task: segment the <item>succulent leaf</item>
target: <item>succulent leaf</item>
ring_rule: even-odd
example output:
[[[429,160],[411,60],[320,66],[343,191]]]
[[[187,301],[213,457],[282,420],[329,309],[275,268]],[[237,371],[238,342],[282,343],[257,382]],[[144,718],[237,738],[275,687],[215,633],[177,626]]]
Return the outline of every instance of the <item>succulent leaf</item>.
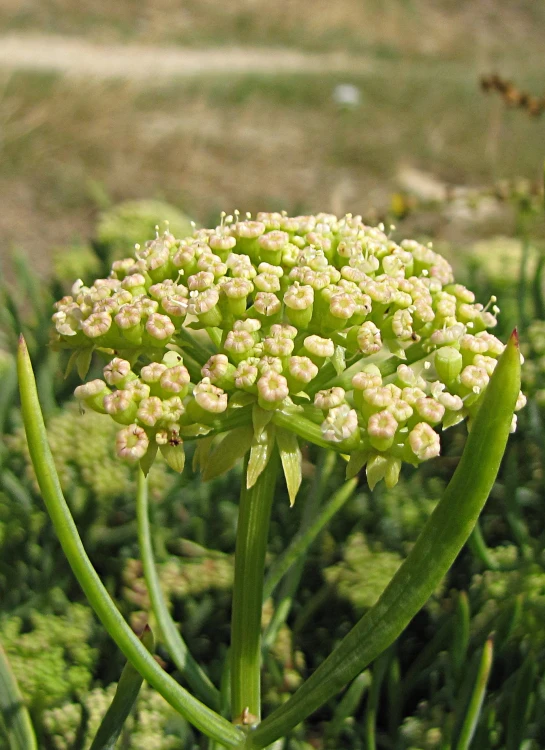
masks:
[[[290,501],[290,505],[293,506],[294,502],[302,481],[302,456],[297,437],[292,433],[286,430],[277,429],[276,434],[276,438],[289,495]]]

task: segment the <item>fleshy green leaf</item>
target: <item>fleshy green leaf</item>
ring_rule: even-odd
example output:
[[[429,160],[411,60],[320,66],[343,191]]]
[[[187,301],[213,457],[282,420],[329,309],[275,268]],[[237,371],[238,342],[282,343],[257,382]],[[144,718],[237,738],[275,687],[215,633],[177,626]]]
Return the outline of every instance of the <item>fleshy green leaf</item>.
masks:
[[[260,440],[263,431],[272,419],[274,412],[271,410],[265,410],[256,403],[255,402],[252,411],[252,420],[254,431],[255,440]]]
[[[346,469],[346,478],[347,480],[351,479],[357,475],[361,470],[365,464],[369,456],[369,451],[355,451],[350,455]]]
[[[366,474],[369,487],[371,491],[373,491],[377,483],[384,479],[388,468],[388,456],[381,454],[375,454],[370,457],[366,466]]]
[[[113,750],[120,735],[124,724],[135,704],[143,681],[142,677],[129,661],[127,662],[120,677],[114,697],[101,723],[91,746],[89,750]],[[151,630],[147,625],[140,639],[151,654],[154,649],[154,638]]]
[[[519,670],[512,697],[507,724],[506,750],[519,750],[525,738],[527,727],[527,720],[532,701],[534,685],[537,672],[537,662],[534,654],[530,653],[522,665]]]
[[[235,429],[227,433],[208,458],[203,474],[203,479],[207,481],[223,474],[231,469],[237,462],[241,458],[250,450],[254,436],[254,429],[250,426]]]
[[[469,601],[466,592],[461,591],[458,596],[454,613],[455,621],[453,628],[453,634],[451,648],[451,655],[455,671],[457,675],[461,674],[466,660],[470,634],[470,614]]]
[[[343,373],[346,368],[346,351],[344,347],[337,345],[335,349],[331,362],[332,363],[336,373],[338,377]]]
[[[200,439],[197,443],[194,454],[192,465],[193,471],[199,470],[204,473],[215,436],[211,436]]]
[[[289,495],[290,501],[290,506],[293,506],[294,502],[302,481],[302,456],[297,437],[289,431],[278,429],[276,433],[276,438]]]
[[[242,391],[236,391],[230,396],[229,400],[229,404],[230,408],[242,408],[250,405],[251,404],[255,403],[256,398],[254,394]]]
[[[253,487],[260,475],[266,467],[272,454],[275,443],[275,429],[273,424],[271,422],[264,428],[258,440],[254,437],[250,451],[250,455],[247,470],[247,489]]]
[[[158,446],[155,441],[151,441],[146,452],[142,458],[139,463],[142,470],[146,477],[149,472],[157,454]]]
[[[161,452],[167,463],[172,469],[178,473],[182,474],[185,464],[185,451],[183,442],[179,442],[176,446],[169,443],[160,446]]]
[[[89,602],[107,631],[127,658],[147,681],[154,688],[183,716],[206,735],[229,747],[239,747],[241,734],[225,719],[199,701],[161,668],[134,634],[122,616],[92,565],[85,551],[69,508],[63,495],[48,441],[37,392],[36,383],[25,341],[21,336],[17,360],[21,401],[21,410],[31,458],[45,504],[66,557]]]
[[[92,358],[93,352],[93,348],[87,348],[78,352],[76,363],[77,371],[79,376],[81,380],[84,380],[89,370]]]
[[[476,673],[470,669],[468,673],[468,678],[472,678],[471,682],[467,679],[462,691],[459,703],[462,714],[458,718],[451,743],[452,750],[469,750],[477,725],[486,692],[486,688],[493,661],[493,642],[490,638],[484,645],[476,668]]]
[[[37,745],[32,723],[19,688],[17,681],[4,650],[0,644],[0,710],[11,750],[37,750]]]
[[[266,747],[289,731],[327,701],[386,649],[390,646],[426,602],[453,563],[470,534],[494,484],[510,431],[512,418],[520,387],[520,354],[517,334],[514,332],[495,369],[468,437],[463,455],[448,486],[407,557],[377,602],[352,629],[330,656],[320,665],[294,695],[265,719],[249,736],[246,747],[255,750]]]
[[[211,432],[212,428],[211,426],[198,423],[196,423],[189,425],[181,425],[179,428],[179,435],[184,438],[195,438],[199,437],[204,436]]]
[[[64,378],[67,379],[72,372],[77,360],[79,355],[79,351],[75,350],[71,354],[66,367],[64,374]]]
[[[402,460],[396,457],[390,456],[388,460],[388,464],[386,470],[384,478],[386,486],[390,489],[396,486],[398,482],[402,464]]]

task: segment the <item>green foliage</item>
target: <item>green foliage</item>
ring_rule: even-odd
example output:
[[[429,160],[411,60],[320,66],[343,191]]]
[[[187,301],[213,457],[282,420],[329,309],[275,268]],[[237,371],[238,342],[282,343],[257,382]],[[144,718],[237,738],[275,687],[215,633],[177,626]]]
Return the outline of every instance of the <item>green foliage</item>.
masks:
[[[373,606],[403,561],[397,553],[380,549],[371,549],[362,533],[357,532],[347,539],[343,551],[343,560],[335,565],[329,567],[324,570],[324,577],[335,589],[338,595],[350,601],[358,613]]]
[[[179,717],[159,694],[148,687],[144,687],[140,693],[135,713],[127,721],[120,743],[125,750],[179,750],[183,740],[187,738],[188,730],[186,723]],[[72,750],[83,716],[86,716],[87,732],[82,750],[88,750],[115,692],[116,685],[113,683],[106,688],[98,687],[93,689],[85,695],[81,703],[67,702],[44,712],[44,727],[53,750]]]
[[[545,647],[545,632],[543,626],[545,619],[545,571],[540,563],[521,560],[517,560],[518,550],[516,546],[511,545],[491,550],[503,569],[497,570],[487,570],[473,576],[469,591],[478,614],[472,620],[473,629],[477,632],[488,624],[516,600],[521,600],[521,613],[510,636],[513,641],[521,644],[535,652]],[[516,565],[514,570],[505,569]]]
[[[48,614],[32,611],[26,623],[21,617],[12,616],[0,622],[0,636],[23,695],[33,714],[38,715],[46,709],[54,707],[67,700],[82,696],[89,690],[98,653],[89,643],[93,630],[93,617],[90,608],[80,604],[69,604],[62,615]]]
[[[69,289],[73,283],[75,279],[81,279],[85,282],[89,282],[99,274],[101,269],[101,262],[93,248],[89,245],[79,243],[58,249],[54,252],[53,263],[55,277],[64,287]]]
[[[178,209],[164,202],[151,200],[139,200],[137,201],[125,201],[103,212],[99,218],[96,231],[96,244],[99,251],[109,265],[112,261],[132,255],[135,244],[143,242],[142,238],[149,238],[154,236],[157,225],[163,229],[166,225],[175,236],[179,237],[190,235],[193,231],[191,220]]]
[[[116,431],[115,425],[108,417],[89,410],[82,414],[76,403],[70,403],[48,421],[48,436],[63,490],[74,502],[76,511],[81,510],[87,500],[104,507],[117,498],[133,497],[136,486],[135,478],[129,467],[117,458],[112,446]],[[162,498],[172,485],[172,475],[167,474],[164,463],[158,461],[150,473],[151,491],[154,496]],[[37,487],[29,456],[27,444],[22,427],[7,442],[14,455],[24,457],[27,473]]]
[[[173,601],[196,597],[213,590],[221,591],[230,590],[232,586],[233,576],[233,558],[227,557],[210,557],[199,560],[184,560],[174,557],[157,566],[162,589],[165,595]],[[149,609],[149,601],[146,589],[140,560],[134,559],[128,559],[123,574],[123,580],[125,585],[124,594],[127,600],[144,610]]]

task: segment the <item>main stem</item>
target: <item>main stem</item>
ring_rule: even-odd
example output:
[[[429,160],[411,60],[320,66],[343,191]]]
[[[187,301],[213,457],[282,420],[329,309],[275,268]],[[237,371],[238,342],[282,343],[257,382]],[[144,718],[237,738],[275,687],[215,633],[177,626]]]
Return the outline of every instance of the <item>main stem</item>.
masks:
[[[260,677],[261,655],[261,621],[265,558],[271,509],[279,463],[278,453],[275,448],[268,463],[252,488],[246,489],[247,459],[244,469],[240,501],[235,554],[235,567],[231,632],[231,705],[233,721],[255,723],[261,719],[261,694]]]

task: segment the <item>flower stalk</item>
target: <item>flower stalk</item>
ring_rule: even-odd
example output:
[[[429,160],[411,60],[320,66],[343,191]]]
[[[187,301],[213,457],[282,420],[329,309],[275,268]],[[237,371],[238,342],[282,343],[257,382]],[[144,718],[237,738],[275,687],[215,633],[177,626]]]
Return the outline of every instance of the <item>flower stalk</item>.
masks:
[[[279,464],[278,450],[274,449],[266,466],[251,488],[247,488],[246,478],[249,461],[245,461],[239,511],[235,556],[235,572],[232,608],[231,649],[231,698],[232,718],[235,723],[248,726],[259,722],[261,715],[261,690],[260,679],[261,657],[261,619],[263,595],[265,557],[271,510]]]
[[[219,708],[220,699],[219,692],[214,686],[206,674],[193,658],[187,646],[169,612],[167,603],[162,591],[154,559],[150,529],[148,505],[148,480],[142,471],[138,469],[136,508],[138,531],[138,537],[146,585],[149,593],[152,609],[159,626],[162,637],[175,664],[189,685],[201,699],[215,710]]]

